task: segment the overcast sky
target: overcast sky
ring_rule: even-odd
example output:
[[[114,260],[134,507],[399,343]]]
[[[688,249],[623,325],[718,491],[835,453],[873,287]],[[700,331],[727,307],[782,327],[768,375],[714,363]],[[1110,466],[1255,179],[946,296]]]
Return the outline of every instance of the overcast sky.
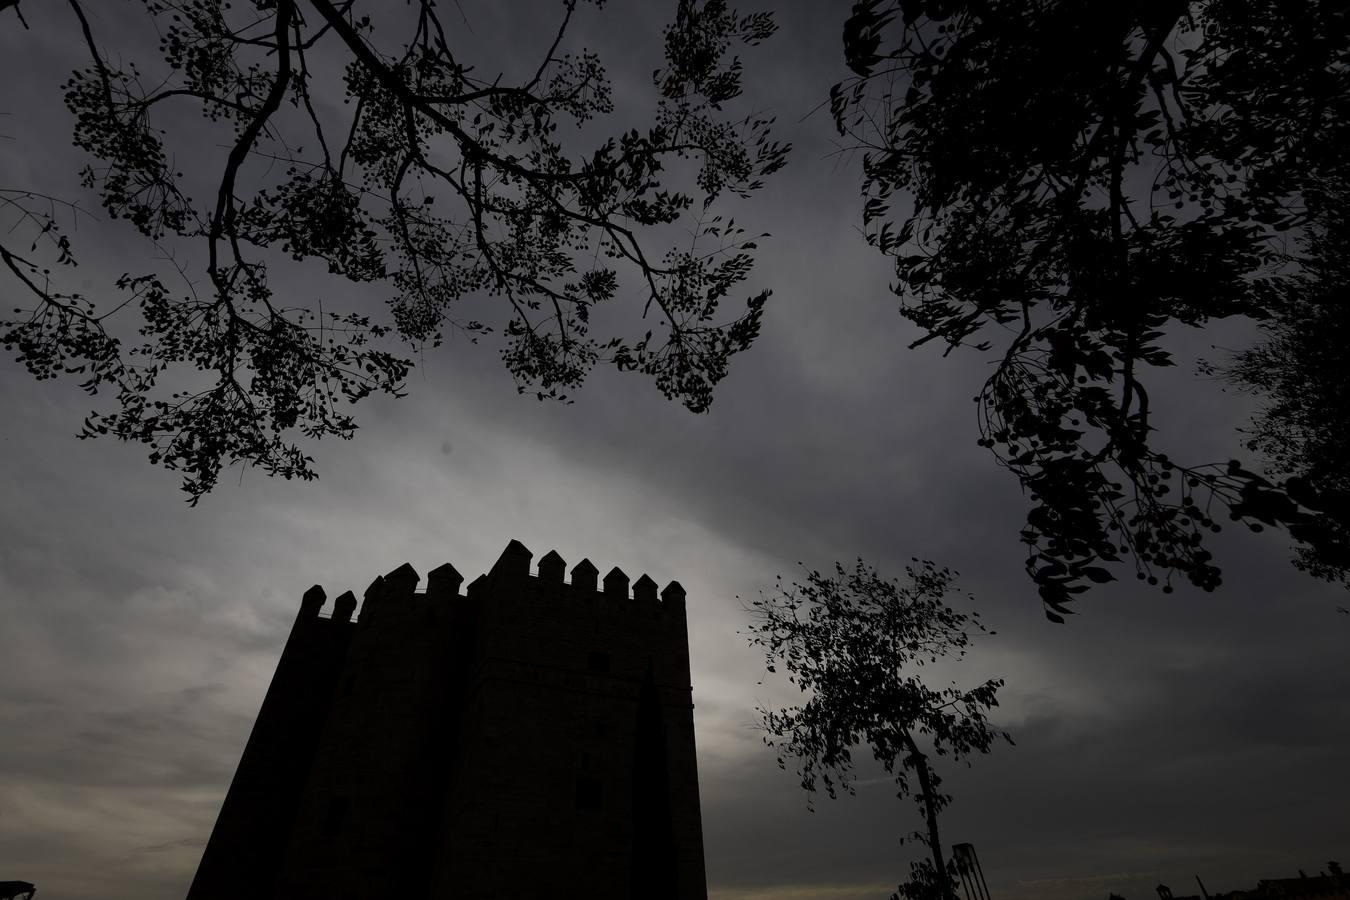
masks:
[[[488,568],[511,537],[531,548],[686,586],[710,897],[716,900],[883,900],[907,872],[909,855],[896,838],[919,825],[914,809],[867,769],[856,796],[807,808],[794,773],[779,771],[754,726],[756,704],[791,701],[787,685],[761,680],[761,658],[744,643],[742,601],[784,576],[862,556],[888,574],[916,555],[956,568],[993,630],[951,676],[970,683],[998,675],[1007,681],[997,719],[1018,741],[945,776],[956,798],[942,830],[949,840],[975,843],[994,898],[1148,898],[1160,880],[1188,894],[1198,873],[1212,891],[1350,860],[1348,617],[1343,593],[1293,571],[1281,535],[1224,535],[1215,548],[1227,576],[1220,592],[1162,595],[1127,582],[1094,590],[1064,627],[1048,623],[1020,564],[1025,498],[976,441],[973,403],[989,358],[904,348],[917,335],[897,314],[887,263],[859,237],[858,161],[837,155],[828,116],[813,112],[841,72],[840,32],[848,2],[776,3],[781,34],[748,56],[749,93],[797,147],[788,165],[753,202],[733,210],[755,230],[772,231],[745,292],[774,289],[761,339],[735,363],[709,414],[694,417],[637,376],[598,371],[567,407],[520,397],[492,348],[455,341],[428,353],[404,400],[372,399],[359,406],[357,439],[318,445],[319,482],[297,485],[234,469],[197,509],[187,507],[173,474],[149,466],[140,447],[73,438],[93,403],[70,381],[36,383],[10,358],[0,363],[0,878],[34,880],[46,900],[173,900],[186,891],[304,589],[318,581],[333,597],[407,561],[423,573],[448,560],[470,579]],[[65,4],[26,2],[27,32],[5,11],[0,26],[0,187],[34,187],[99,208],[81,189],[59,86],[71,68],[84,65]],[[1248,408],[1184,364],[1157,388],[1165,448],[1178,460],[1227,459]],[[658,62],[664,2],[610,2],[602,13],[585,7],[570,42],[597,48],[613,73],[620,106]],[[552,4],[464,3],[468,43],[479,49],[479,72],[533,60],[551,38]],[[76,236],[78,286],[106,297],[110,280],[152,255],[128,228],[87,219]],[[96,0],[93,24],[133,58],[155,44],[135,2]],[[1173,340],[1184,361],[1243,343],[1249,332],[1230,326]],[[287,288],[354,302],[352,290],[303,271],[274,276]],[[21,299],[13,282],[0,279],[0,301]]]

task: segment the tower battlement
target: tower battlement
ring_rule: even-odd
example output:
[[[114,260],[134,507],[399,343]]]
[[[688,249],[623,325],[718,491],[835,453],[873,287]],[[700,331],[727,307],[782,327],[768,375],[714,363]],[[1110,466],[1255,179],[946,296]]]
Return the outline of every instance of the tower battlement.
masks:
[[[450,562],[431,569],[425,580],[408,562],[371,581],[359,604],[350,589],[339,595],[326,615],[327,594],[319,584],[305,592],[289,639],[191,889],[188,900],[248,896],[292,897],[377,894],[426,898],[571,896],[582,885],[586,897],[706,900],[683,587],[612,568],[603,578],[588,558],[571,567],[552,549],[533,566],[533,553],[513,539],[487,573],[467,584]]]
[[[430,572],[425,586],[419,588],[422,578],[407,561],[388,574],[378,577],[364,590],[361,617],[365,615],[365,606],[391,599],[424,595],[435,599],[450,600],[484,590],[492,593],[494,585],[510,586],[508,593],[516,595],[520,585],[529,585],[528,595],[539,600],[600,598],[611,603],[614,611],[621,614],[636,609],[666,615],[684,614],[685,591],[678,581],[672,581],[658,591],[657,582],[644,572],[630,587],[630,579],[618,566],[611,569],[601,583],[597,581],[598,571],[588,558],[572,567],[570,579],[566,579],[566,561],[553,549],[544,555],[531,574],[532,553],[517,541],[513,540],[490,570],[470,584],[466,595],[459,592],[464,579],[450,562],[444,563]],[[302,611],[319,616],[327,595],[321,585],[314,585],[302,599]],[[343,605],[335,605],[334,616],[341,617]],[[349,589],[338,600],[348,597],[354,602],[354,595]]]

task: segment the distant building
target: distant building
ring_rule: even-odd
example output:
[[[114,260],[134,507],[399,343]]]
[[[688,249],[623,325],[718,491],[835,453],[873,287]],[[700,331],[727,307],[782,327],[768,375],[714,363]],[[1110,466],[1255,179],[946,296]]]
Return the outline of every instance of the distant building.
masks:
[[[1333,863],[1333,874],[1310,877],[1305,875],[1295,878],[1260,880],[1254,889],[1225,892],[1208,892],[1208,900],[1350,900],[1350,878],[1346,878]],[[1174,897],[1163,884],[1158,887],[1159,896],[1165,900],[1206,900],[1206,894]]]
[[[1350,879],[1339,874],[1292,878],[1260,880],[1256,890],[1241,895],[1245,898],[1280,898],[1284,900],[1337,900],[1350,900]]]
[[[564,582],[565,561],[551,551],[530,574],[531,552],[513,540],[493,567],[460,594],[461,577],[448,563],[430,572],[424,593],[416,572],[407,563],[369,586],[357,621],[353,593],[338,596],[330,618],[320,614],[326,596],[318,585],[307,592],[188,894],[188,900],[422,898],[707,900],[693,728],[684,590],[674,581],[662,591],[645,574],[633,585],[616,567],[597,585],[597,569],[584,559]]]

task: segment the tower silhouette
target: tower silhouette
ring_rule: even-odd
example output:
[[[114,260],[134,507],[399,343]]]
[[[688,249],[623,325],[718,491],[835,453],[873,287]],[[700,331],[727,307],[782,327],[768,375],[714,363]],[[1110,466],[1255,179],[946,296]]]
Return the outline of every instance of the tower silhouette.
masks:
[[[565,561],[554,551],[544,556],[531,576],[531,552],[513,539],[494,566],[460,594],[461,577],[449,563],[430,572],[423,592],[418,574],[406,563],[368,587],[357,620],[353,593],[339,595],[330,617],[320,613],[326,597],[318,585],[307,591],[191,887],[187,900],[266,898],[540,898],[706,900],[694,739],[684,590],[674,581],[661,592],[646,574],[633,583],[616,567],[597,585],[598,569],[583,559],[564,582]]]

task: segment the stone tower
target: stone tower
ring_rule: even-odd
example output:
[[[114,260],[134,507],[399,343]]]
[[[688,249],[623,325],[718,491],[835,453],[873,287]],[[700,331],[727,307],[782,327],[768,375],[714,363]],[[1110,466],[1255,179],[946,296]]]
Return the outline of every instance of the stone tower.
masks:
[[[646,574],[633,583],[616,567],[597,585],[598,570],[586,559],[574,566],[567,583],[563,558],[550,551],[531,575],[531,552],[513,539],[494,566],[460,593],[461,577],[449,563],[429,573],[425,590],[407,563],[370,585],[354,622],[356,599],[349,591],[336,599],[331,617],[320,614],[326,595],[317,585],[306,594],[188,895],[189,900],[411,898],[434,900],[535,900],[542,897],[596,900],[706,900],[688,654],[684,590],[674,581],[661,591]]]

